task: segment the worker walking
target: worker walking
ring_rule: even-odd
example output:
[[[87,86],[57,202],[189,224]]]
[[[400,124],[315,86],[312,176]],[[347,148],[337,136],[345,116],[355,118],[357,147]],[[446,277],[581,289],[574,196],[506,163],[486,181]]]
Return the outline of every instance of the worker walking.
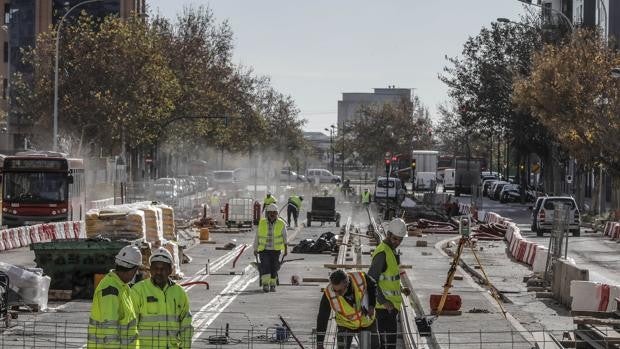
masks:
[[[261,218],[258,225],[257,233],[254,240],[254,255],[259,257],[260,261],[259,265],[260,281],[264,292],[276,292],[277,275],[280,265],[280,255],[283,250],[283,257],[287,255],[287,237],[286,224],[283,219],[278,217],[278,207],[274,204],[269,204],[265,210],[268,218]]]
[[[301,211],[301,207],[303,199],[303,196],[293,195],[289,197],[287,205],[287,220],[289,228],[291,225],[291,215],[293,216],[296,228],[298,225],[298,220],[299,212]]]
[[[372,261],[368,273],[369,276],[378,281],[377,302],[377,324],[381,339],[382,349],[392,349],[396,348],[398,325],[397,318],[402,302],[402,293],[409,295],[410,292],[408,288],[401,288],[400,277],[400,260],[399,256],[395,251],[405,237],[407,232],[406,224],[401,218],[396,218],[391,221],[388,226],[387,237],[377,247],[372,256]]]
[[[321,299],[317,321],[317,348],[322,349],[326,330],[331,310],[334,310],[337,327],[337,337],[338,349],[349,349],[354,336],[369,332],[370,336],[370,348],[379,348],[380,340],[377,330],[377,323],[375,319],[376,289],[376,282],[364,272],[355,272],[347,273],[339,269],[329,275],[330,284],[325,288]],[[357,338],[361,341],[365,336],[361,335]]]
[[[268,192],[264,200],[263,205],[262,211],[265,212],[266,207],[271,204],[276,204],[277,202],[277,201],[274,196],[272,196],[271,192]]]
[[[100,282],[95,290],[90,315],[88,330],[87,348],[139,348],[137,321],[137,311],[130,296],[130,290],[128,283],[133,280],[142,262],[142,256],[140,250],[135,246],[124,246],[115,257],[115,269],[111,270]]]
[[[368,189],[369,188],[365,188],[363,193],[361,195],[361,201],[364,206],[367,207],[370,205],[371,199],[371,194]]]
[[[138,329],[141,346],[145,348],[191,348],[193,332],[192,319],[188,297],[184,289],[169,278],[172,272],[173,258],[169,251],[164,248],[160,247],[150,256],[150,266],[151,278],[139,282],[131,290],[131,296],[138,315]]]

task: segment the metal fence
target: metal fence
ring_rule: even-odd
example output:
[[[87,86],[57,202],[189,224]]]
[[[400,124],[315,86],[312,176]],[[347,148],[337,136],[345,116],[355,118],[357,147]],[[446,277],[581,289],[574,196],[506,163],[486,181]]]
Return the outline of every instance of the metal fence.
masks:
[[[571,329],[567,330],[548,330],[521,332],[517,331],[434,331],[430,337],[422,337],[417,333],[398,333],[401,339],[397,348],[408,348],[403,343],[402,336],[408,336],[413,340],[414,348],[452,348],[456,349],[511,348],[538,348],[543,349],[566,348],[620,348],[619,332],[612,329],[605,331],[598,329]],[[195,328],[191,348],[317,348],[317,336],[315,331],[306,329],[293,331],[294,336],[283,327],[274,325],[273,327],[254,327],[246,329],[206,328]],[[13,321],[9,328],[0,327],[0,348],[84,348],[87,340],[87,324],[67,321],[49,322],[27,321]],[[356,337],[352,340],[354,347],[366,348]],[[325,343],[324,348],[336,348],[335,343]],[[157,345],[147,345],[141,347],[157,348]],[[336,338],[328,334],[325,338]]]

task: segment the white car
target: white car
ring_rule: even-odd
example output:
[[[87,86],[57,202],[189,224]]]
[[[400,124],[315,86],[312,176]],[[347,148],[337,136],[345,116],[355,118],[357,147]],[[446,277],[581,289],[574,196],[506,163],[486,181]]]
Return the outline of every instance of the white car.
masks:
[[[341,183],[341,177],[333,174],[329,171],[325,169],[307,169],[306,172],[306,177],[311,183],[315,183],[317,179],[319,183]]]
[[[536,229],[537,236],[543,236],[545,232],[550,232],[553,228],[553,223],[555,211],[555,208],[561,205],[566,205],[569,211],[568,214],[568,228],[573,236],[580,236],[580,213],[575,200],[571,197],[552,196],[539,198],[540,201],[537,201],[533,214],[533,225]]]

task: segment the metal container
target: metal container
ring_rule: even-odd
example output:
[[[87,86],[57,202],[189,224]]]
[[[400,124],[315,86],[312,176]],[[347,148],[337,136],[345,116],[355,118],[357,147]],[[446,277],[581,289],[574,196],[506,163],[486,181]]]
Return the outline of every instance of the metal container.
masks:
[[[72,298],[91,298],[94,292],[94,274],[104,274],[115,267],[115,257],[121,248],[132,243],[132,241],[113,241],[85,239],[77,240],[55,240],[51,242],[32,243],[29,248],[35,253],[35,262],[38,268],[42,268],[45,274],[51,277],[50,289],[72,290]]]

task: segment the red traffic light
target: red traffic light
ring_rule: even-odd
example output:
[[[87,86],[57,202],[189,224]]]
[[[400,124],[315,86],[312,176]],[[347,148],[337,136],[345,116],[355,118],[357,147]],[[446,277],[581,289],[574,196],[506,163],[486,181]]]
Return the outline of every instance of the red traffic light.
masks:
[[[397,161],[397,157],[395,156],[393,156],[391,160],[393,161]]]
[[[390,159],[385,159],[385,164],[388,165],[390,164]]]

